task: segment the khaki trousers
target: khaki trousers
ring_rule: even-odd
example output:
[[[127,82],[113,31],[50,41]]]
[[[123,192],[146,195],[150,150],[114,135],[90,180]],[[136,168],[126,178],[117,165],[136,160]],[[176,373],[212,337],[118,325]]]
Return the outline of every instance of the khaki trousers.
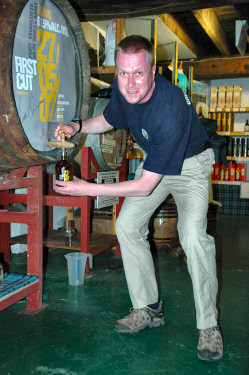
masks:
[[[121,248],[123,264],[131,300],[134,308],[141,308],[158,301],[158,291],[154,266],[149,244],[147,240],[149,219],[155,210],[166,198],[170,193],[174,198],[177,206],[178,216],[178,231],[181,244],[187,256],[187,267],[192,280],[197,322],[197,329],[204,329],[217,325],[217,315],[216,302],[218,286],[216,272],[215,247],[214,239],[206,233],[209,192],[209,178],[214,162],[214,154],[212,149],[208,149],[198,155],[185,159],[181,174],[177,176],[165,175],[150,195],[146,197],[126,197],[116,223],[116,232]],[[136,179],[141,174],[143,162],[136,171]]]

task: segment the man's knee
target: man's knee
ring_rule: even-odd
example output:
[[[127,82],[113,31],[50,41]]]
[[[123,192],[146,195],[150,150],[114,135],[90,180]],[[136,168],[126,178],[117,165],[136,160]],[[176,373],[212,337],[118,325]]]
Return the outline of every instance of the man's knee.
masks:
[[[137,234],[135,233],[139,233],[139,229],[134,221],[130,218],[124,215],[119,215],[116,221],[115,228],[117,236],[119,236],[124,235],[129,237],[133,236],[133,237]]]
[[[123,215],[120,214],[117,219],[116,221],[115,228],[117,236],[124,234],[128,234],[127,231],[128,225],[126,224],[127,220],[126,221],[124,217],[123,219]]]

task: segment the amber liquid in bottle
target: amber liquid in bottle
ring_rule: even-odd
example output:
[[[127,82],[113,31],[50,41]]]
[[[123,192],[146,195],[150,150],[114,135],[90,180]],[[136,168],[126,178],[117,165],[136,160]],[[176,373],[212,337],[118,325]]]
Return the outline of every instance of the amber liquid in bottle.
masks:
[[[62,181],[69,181],[73,180],[73,168],[71,163],[67,160],[67,156],[66,149],[63,149],[62,147],[61,159],[60,161],[56,163],[55,168],[56,175],[56,179]]]

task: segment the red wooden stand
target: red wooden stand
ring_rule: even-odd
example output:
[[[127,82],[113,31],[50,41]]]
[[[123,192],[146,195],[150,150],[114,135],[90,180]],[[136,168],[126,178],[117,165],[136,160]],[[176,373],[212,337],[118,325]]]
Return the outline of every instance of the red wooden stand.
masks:
[[[89,253],[96,255],[108,249],[115,247],[116,249],[116,255],[120,255],[120,250],[118,241],[115,235],[105,234],[90,234],[90,216],[91,200],[96,198],[85,196],[75,197],[58,194],[53,190],[52,175],[49,175],[49,188],[48,195],[43,195],[43,205],[48,206],[49,208],[49,229],[43,238],[43,246],[50,248],[62,248],[73,251],[79,251],[85,253]],[[81,226],[80,237],[74,246],[68,247],[65,243],[65,235],[64,231],[52,230],[53,226],[53,213],[52,211],[54,206],[75,207],[79,207],[81,210]],[[81,155],[82,159],[81,164],[81,178],[88,181],[97,178],[97,172],[101,171],[91,148],[89,147],[83,147],[81,150]],[[126,157],[124,156],[121,166],[116,169],[119,173],[119,180],[123,182],[126,178]],[[10,193],[10,202],[15,202],[26,203],[27,197],[28,196],[19,194],[12,199],[12,195]],[[12,238],[11,239],[11,243],[26,243],[26,235],[22,235]],[[124,198],[120,198],[119,202],[116,206],[116,217],[119,214]],[[86,273],[89,273],[89,265],[87,262]]]
[[[4,180],[0,182],[0,205],[4,208],[0,210],[0,252],[4,253],[4,260],[9,264],[10,250],[10,223],[26,223],[28,226],[27,245],[27,274],[38,276],[36,282],[30,284],[10,294],[10,296],[0,300],[0,311],[4,309],[27,296],[27,308],[23,311],[30,314],[39,312],[44,307],[42,303],[42,238],[43,216],[42,191],[42,166],[35,166],[37,167],[23,168],[13,170],[5,176]],[[17,189],[19,188],[27,188],[26,202],[27,206],[27,211],[23,212],[8,212],[9,205],[13,202],[19,201],[18,194],[10,194],[10,189]]]
[[[90,234],[90,217],[91,199],[97,199],[89,196],[74,197],[57,194],[53,189],[52,184],[52,179],[50,178],[49,194],[44,197],[44,205],[52,207],[55,206],[76,207],[80,207],[81,211],[81,221],[80,242],[73,247],[60,246],[72,250],[79,250],[80,252],[89,253],[96,255],[115,246],[116,248],[116,255],[120,255],[120,247],[115,235],[101,235],[101,240],[97,241],[96,236]],[[81,150],[81,178],[87,181],[90,181],[97,178],[97,172],[101,171],[91,148],[89,147],[83,147]],[[126,157],[124,156],[121,166],[116,169],[119,173],[119,181],[124,181],[126,178]],[[54,241],[49,240],[46,242],[46,246],[51,247],[61,247],[57,245],[59,238],[58,233],[54,235]],[[116,217],[119,214],[124,198],[119,198],[119,204],[116,205]],[[50,211],[50,218],[49,227],[51,231],[53,226],[52,221],[52,211]],[[86,268],[86,273],[90,272],[88,264]],[[57,242],[55,237],[55,236],[57,236]],[[53,233],[50,233],[53,237]]]

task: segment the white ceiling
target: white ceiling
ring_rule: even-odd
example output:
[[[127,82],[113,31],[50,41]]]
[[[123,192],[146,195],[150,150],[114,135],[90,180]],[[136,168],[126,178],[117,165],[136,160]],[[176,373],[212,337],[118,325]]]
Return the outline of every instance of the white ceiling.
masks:
[[[157,19],[157,61],[168,61],[173,58],[174,50],[174,42],[178,40],[178,60],[196,58],[196,56],[178,39],[174,33],[169,30],[159,17],[155,16],[145,16],[147,17],[129,18],[125,19],[125,36],[136,34],[142,35],[150,40],[151,38],[152,21]],[[105,36],[108,24],[111,21],[96,21],[90,23],[93,25]]]

